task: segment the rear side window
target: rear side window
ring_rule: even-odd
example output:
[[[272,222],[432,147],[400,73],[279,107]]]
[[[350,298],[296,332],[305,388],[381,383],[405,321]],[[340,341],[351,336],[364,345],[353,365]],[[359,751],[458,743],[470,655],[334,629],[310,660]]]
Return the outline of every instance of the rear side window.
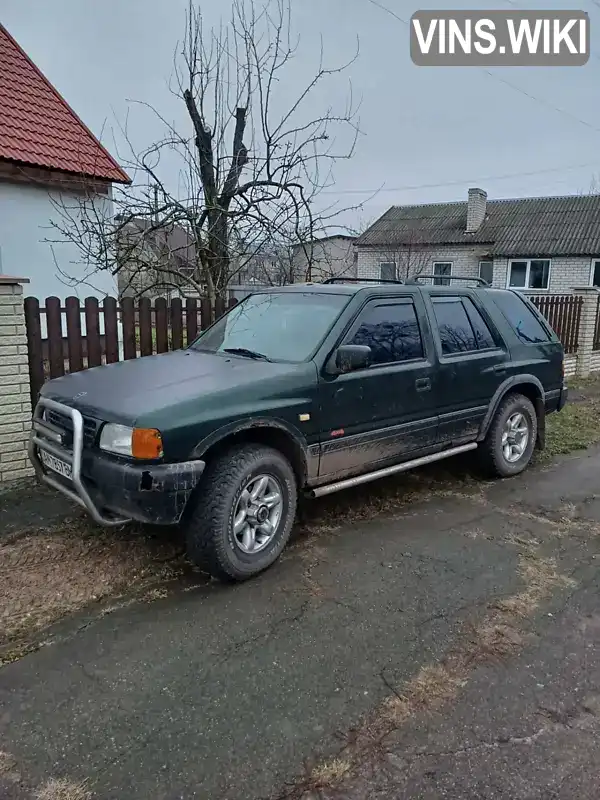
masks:
[[[362,313],[359,322],[359,327],[346,343],[357,345],[365,345],[371,348],[371,365],[399,362],[423,358],[423,345],[415,308],[411,301],[397,303],[369,304]]]
[[[494,292],[493,297],[494,301],[508,321],[521,341],[526,344],[543,343],[547,342],[552,338],[537,318],[534,313],[516,292]]]
[[[464,297],[462,301],[465,307],[474,332],[477,343],[479,349],[486,349],[496,347],[496,343],[488,326],[477,308],[470,298]]]
[[[456,353],[474,351],[478,350],[476,337],[461,299],[457,298],[441,298],[433,300],[433,305],[440,336],[443,356]]]

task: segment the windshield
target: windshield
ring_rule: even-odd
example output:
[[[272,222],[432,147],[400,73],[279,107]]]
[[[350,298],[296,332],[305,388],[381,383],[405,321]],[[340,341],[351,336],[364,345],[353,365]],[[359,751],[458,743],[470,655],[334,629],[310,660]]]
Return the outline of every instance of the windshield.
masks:
[[[307,359],[322,341],[350,298],[346,295],[292,292],[253,294],[234,307],[230,312],[201,335],[192,345],[192,349],[216,352],[236,350],[249,351],[275,361],[301,362]]]

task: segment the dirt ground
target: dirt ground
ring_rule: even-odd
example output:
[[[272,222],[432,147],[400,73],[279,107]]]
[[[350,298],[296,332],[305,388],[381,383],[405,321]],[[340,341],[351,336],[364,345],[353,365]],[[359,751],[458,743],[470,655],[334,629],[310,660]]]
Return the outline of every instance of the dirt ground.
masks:
[[[108,531],[98,528],[79,510],[60,497],[29,481],[0,491],[0,664],[9,662],[40,645],[47,626],[78,610],[105,608],[107,613],[117,605],[136,599],[151,601],[165,595],[172,586],[203,584],[208,579],[186,561],[181,533],[174,529],[155,529],[133,526]],[[472,491],[479,481],[471,459],[464,457],[304,504],[294,538],[301,542],[344,524],[350,524],[393,512],[418,499],[433,495],[460,496],[461,492]],[[537,457],[541,467],[555,457],[586,447],[600,440],[600,378],[579,382],[571,388],[570,401],[564,411],[549,418],[547,449]]]

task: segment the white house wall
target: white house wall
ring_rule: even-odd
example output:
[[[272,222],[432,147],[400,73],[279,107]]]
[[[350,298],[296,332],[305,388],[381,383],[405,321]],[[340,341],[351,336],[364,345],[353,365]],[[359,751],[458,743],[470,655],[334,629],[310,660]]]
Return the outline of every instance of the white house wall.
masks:
[[[442,248],[432,249],[430,255],[427,259],[427,263],[423,264],[425,259],[421,252],[414,257],[422,265],[421,274],[433,274],[433,263],[437,261],[452,261],[452,274],[468,277],[479,277],[479,260],[485,256],[485,248],[478,247],[462,248]],[[358,277],[376,279],[380,277],[380,263],[394,260],[393,253],[388,249],[384,250],[358,247]],[[403,265],[402,257],[400,258],[400,269]]]
[[[589,286],[590,280],[592,259],[588,257],[556,257],[550,259],[551,265],[549,293],[568,293],[574,287]],[[509,259],[494,259],[494,285],[501,287],[506,287]]]
[[[28,184],[0,181],[0,274],[29,278],[30,283],[24,287],[24,294],[35,296],[41,299],[54,295],[63,300],[71,294],[79,297],[94,296],[101,298],[107,295],[115,296],[117,291],[116,278],[105,272],[92,274],[80,263],[81,257],[76,246],[70,243],[49,244],[43,240],[60,238],[50,224],[51,218],[60,223],[60,215],[52,202],[49,190],[43,187]],[[110,197],[98,195],[95,201],[97,212],[102,215],[111,213],[112,202]],[[56,262],[62,270],[78,280],[88,279],[85,284],[68,286],[58,270]],[[62,202],[71,209],[77,210],[77,196],[62,193]]]
[[[551,259],[550,285],[548,291],[552,293],[567,293],[574,287],[589,286],[590,280],[592,258],[587,257],[557,257]],[[479,261],[487,256],[486,247],[452,248],[442,248],[431,249],[431,254],[426,267],[422,270],[422,274],[433,272],[433,261],[452,261],[452,275],[479,276]],[[363,278],[380,278],[380,263],[394,259],[389,249],[385,250],[374,248],[358,247],[358,269],[357,276]],[[494,286],[504,288],[506,284],[509,258],[494,258]]]

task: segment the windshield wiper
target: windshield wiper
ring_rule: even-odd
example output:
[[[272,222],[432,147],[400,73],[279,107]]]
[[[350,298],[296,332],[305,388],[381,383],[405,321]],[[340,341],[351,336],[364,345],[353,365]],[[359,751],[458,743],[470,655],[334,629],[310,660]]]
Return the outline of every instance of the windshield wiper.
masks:
[[[243,356],[257,360],[263,360],[270,361],[270,359],[265,355],[261,353],[245,348],[224,348],[223,352],[225,352]]]

